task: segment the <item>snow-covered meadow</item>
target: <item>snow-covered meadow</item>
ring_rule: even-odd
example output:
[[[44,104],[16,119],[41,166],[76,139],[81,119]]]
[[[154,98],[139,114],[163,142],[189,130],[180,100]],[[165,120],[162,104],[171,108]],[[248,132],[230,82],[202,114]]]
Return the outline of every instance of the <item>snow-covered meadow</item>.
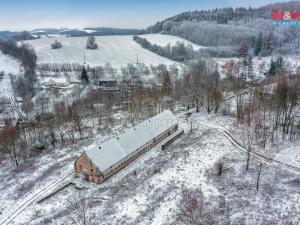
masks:
[[[60,37],[56,38],[62,43],[62,49],[52,49],[51,46],[55,39],[51,38],[46,38],[28,41],[26,43],[32,45],[36,52],[38,57],[38,63],[60,63],[58,64],[67,63],[84,63],[84,53],[85,55],[86,63],[92,66],[106,65],[104,64],[109,63],[114,67],[120,67],[125,66],[130,63],[134,64],[138,61],[148,65],[156,65],[163,64],[168,65],[177,64],[176,62],[160,56],[143,48],[133,40],[133,36],[129,35],[123,36],[99,36],[95,37],[99,49],[91,50],[86,49],[87,37]]]

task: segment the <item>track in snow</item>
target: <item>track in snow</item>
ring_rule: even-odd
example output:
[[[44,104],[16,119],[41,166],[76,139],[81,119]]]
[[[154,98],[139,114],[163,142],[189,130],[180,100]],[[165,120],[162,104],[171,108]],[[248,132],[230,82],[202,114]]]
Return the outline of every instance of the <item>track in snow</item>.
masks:
[[[11,96],[10,99],[10,101],[13,107],[14,111],[18,114],[19,118],[25,121],[28,121],[27,117],[25,116],[24,115],[21,111],[16,104],[14,100],[14,97]]]
[[[200,125],[203,125],[217,130],[223,134],[230,142],[240,150],[246,153],[248,153],[247,149],[235,138],[234,137],[231,133],[222,127],[219,126],[214,124],[208,123],[201,123],[195,120],[192,120],[196,123]],[[298,173],[300,173],[300,168],[274,159],[258,153],[251,151],[250,154],[255,157],[269,164],[275,165],[276,166],[280,166]]]
[[[1,222],[1,225],[7,225],[9,224],[19,215],[29,206],[36,201],[43,197],[47,192],[52,190],[57,187],[57,186],[63,182],[69,177],[74,174],[74,170],[72,170],[65,175],[65,176],[58,180],[56,180],[52,182],[45,187],[40,190],[32,196],[30,197],[26,200],[15,210],[13,212],[11,215]]]

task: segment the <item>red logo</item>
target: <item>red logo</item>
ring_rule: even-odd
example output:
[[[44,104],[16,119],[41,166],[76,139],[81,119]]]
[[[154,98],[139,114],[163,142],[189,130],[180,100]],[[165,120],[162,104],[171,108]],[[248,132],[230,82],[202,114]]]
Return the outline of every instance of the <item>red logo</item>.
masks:
[[[272,20],[288,21],[289,20],[300,20],[300,11],[295,11],[297,10],[292,11],[284,10],[273,10],[272,13]]]

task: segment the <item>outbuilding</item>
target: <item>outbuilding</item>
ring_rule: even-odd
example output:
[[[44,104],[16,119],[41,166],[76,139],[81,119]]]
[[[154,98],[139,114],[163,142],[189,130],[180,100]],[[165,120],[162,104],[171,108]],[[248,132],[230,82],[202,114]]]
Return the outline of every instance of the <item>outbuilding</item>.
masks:
[[[178,127],[178,122],[176,118],[170,110],[167,110],[147,120],[140,123],[132,128],[126,130],[121,134],[113,138],[98,145],[93,145],[84,152],[79,159],[75,160],[75,167],[76,175],[80,176],[89,181],[97,183],[100,183],[107,179],[122,169],[156,145],[164,140],[177,131]]]

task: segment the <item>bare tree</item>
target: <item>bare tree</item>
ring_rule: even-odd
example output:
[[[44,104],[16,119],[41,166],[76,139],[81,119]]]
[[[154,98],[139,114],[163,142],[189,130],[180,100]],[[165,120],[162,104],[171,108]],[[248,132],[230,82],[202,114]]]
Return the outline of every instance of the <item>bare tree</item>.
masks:
[[[85,125],[85,121],[82,116],[78,115],[80,114],[75,114],[73,118],[73,123],[75,124],[78,131],[81,137],[82,137],[83,133],[83,129]]]
[[[20,156],[20,150],[17,145],[17,143],[19,139],[19,133],[16,127],[10,124],[6,124],[3,129],[0,133],[0,151],[4,153],[5,154],[9,154],[11,158],[14,162],[17,168],[19,166]]]
[[[44,115],[45,112],[48,112],[48,110],[50,99],[47,97],[46,97],[45,93],[43,93],[39,95],[36,99],[36,104],[37,110],[41,112],[41,115]]]
[[[183,194],[181,204],[180,212],[178,215],[178,222],[180,222],[186,225],[208,225],[213,224],[213,220],[207,209],[204,204],[203,198],[204,198],[201,192],[199,191],[194,191],[188,190],[183,192]]]
[[[72,143],[75,143],[75,139],[76,135],[75,125],[72,123],[68,123],[66,127],[66,133],[69,137]]]
[[[80,191],[75,193],[74,193],[72,197],[69,201],[69,208],[73,222],[78,225],[88,225],[90,222],[90,210],[92,206],[92,203],[91,198],[88,197],[81,192]]]

